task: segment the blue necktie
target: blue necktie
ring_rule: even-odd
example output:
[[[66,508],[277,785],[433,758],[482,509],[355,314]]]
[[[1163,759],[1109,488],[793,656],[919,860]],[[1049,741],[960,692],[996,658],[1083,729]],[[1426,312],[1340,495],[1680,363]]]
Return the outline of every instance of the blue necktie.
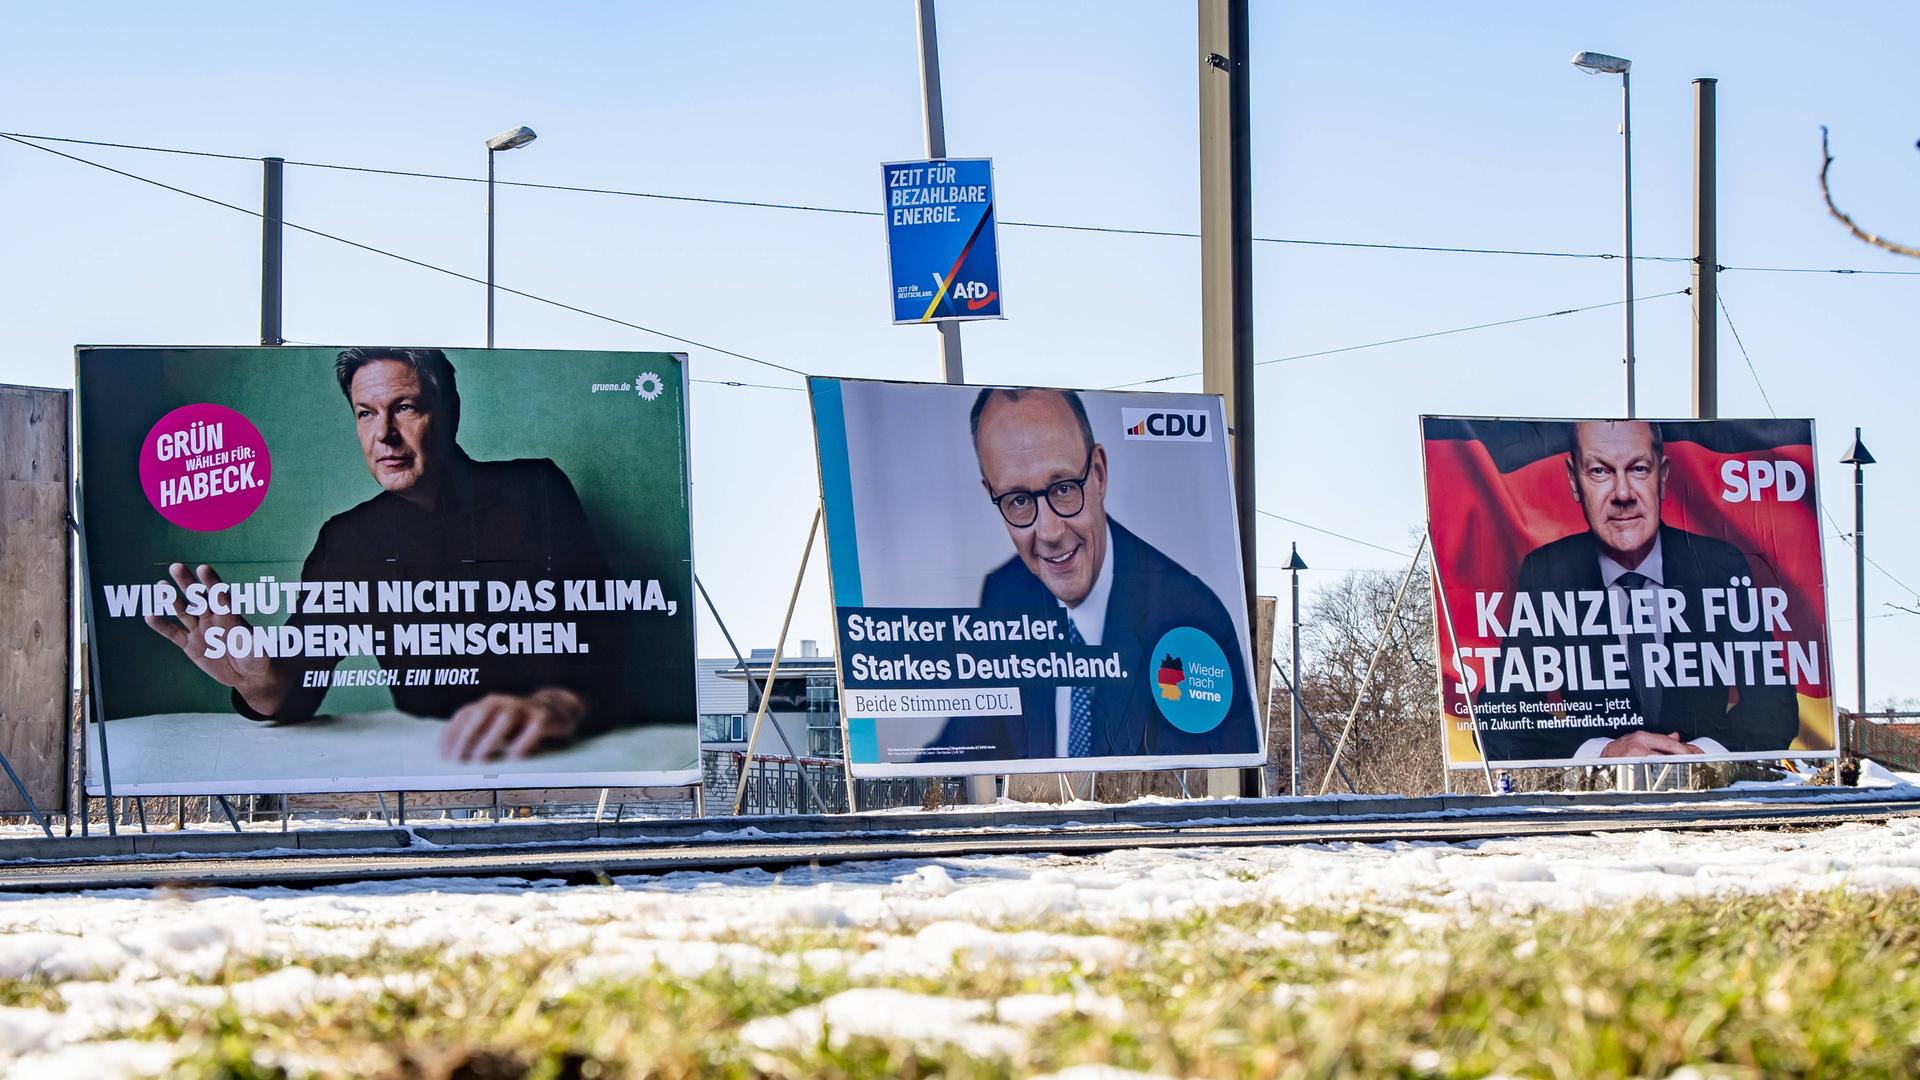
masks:
[[[1091,756],[1092,732],[1091,707],[1092,688],[1087,686],[1073,686],[1070,691],[1071,706],[1068,733],[1068,755],[1072,757]],[[1072,618],[1068,615],[1069,645],[1080,646],[1086,644]]]
[[[1629,675],[1633,684],[1634,696],[1640,705],[1644,728],[1648,730],[1657,730],[1662,700],[1662,689],[1648,678],[1643,650],[1645,645],[1656,640],[1654,635],[1645,633],[1627,633]],[[1658,588],[1648,577],[1637,572],[1629,571],[1620,575],[1614,583],[1627,592],[1630,612],[1633,593]]]

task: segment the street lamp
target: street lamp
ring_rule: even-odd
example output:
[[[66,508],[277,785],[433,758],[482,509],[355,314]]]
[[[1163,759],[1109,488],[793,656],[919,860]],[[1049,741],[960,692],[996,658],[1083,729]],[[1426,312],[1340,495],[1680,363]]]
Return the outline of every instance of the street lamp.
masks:
[[[1635,417],[1633,268],[1630,127],[1630,60],[1604,54],[1584,51],[1576,54],[1571,60],[1575,66],[1591,74],[1617,74],[1621,77],[1622,97],[1622,116],[1620,130],[1623,140],[1623,193],[1624,241],[1623,245],[1625,366],[1626,416],[1630,419]]]
[[[520,126],[503,132],[486,140],[488,155],[487,200],[487,248],[486,347],[492,348],[494,344],[494,275],[495,253],[494,218],[494,158],[496,153],[516,149],[532,142],[538,137],[530,127]]]
[[[1291,656],[1292,682],[1290,698],[1290,795],[1299,795],[1300,775],[1300,762],[1299,758],[1302,708],[1300,697],[1302,686],[1300,629],[1301,631],[1299,572],[1308,568],[1298,552],[1297,543],[1292,546],[1289,562],[1285,565],[1291,576]]]
[[[1854,466],[1855,526],[1853,537],[1856,577],[1856,659],[1857,693],[1854,725],[1862,722],[1867,707],[1865,646],[1866,634],[1866,614],[1864,594],[1864,466],[1876,463],[1875,459],[1863,444],[1860,427],[1856,427],[1853,441],[1846,456],[1840,462]],[[1839,749],[1842,756],[1847,752],[1844,739]]]

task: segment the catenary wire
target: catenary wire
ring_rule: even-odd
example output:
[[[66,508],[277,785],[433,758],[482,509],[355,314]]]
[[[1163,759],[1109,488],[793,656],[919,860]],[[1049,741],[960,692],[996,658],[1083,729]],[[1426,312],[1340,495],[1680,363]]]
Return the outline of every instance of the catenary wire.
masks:
[[[805,378],[808,372],[784,365],[525,291],[495,284],[498,291],[719,354],[728,356]],[[168,191],[256,218],[263,217],[261,212],[49,147],[41,146],[1,132],[0,138]],[[484,279],[375,246],[282,219],[284,227],[472,283],[486,285]]]
[[[1413,558],[1410,553],[1387,547],[1268,511],[1256,508],[1257,514],[1337,538],[1342,540],[1403,558]]]
[[[249,162],[262,160],[251,156],[2,131],[2,139],[258,219],[262,212],[38,144],[34,140]],[[497,283],[497,291],[805,378],[805,371]],[[851,216],[881,216],[878,211],[664,194],[507,180],[503,185],[664,200],[830,213]],[[1255,238],[1256,242],[1388,250],[1609,259],[1620,257],[1612,253],[1585,253],[1267,238]],[[1386,346],[1617,306],[1627,301],[1605,303],[1255,362],[1259,366]],[[283,219],[287,228],[476,284],[486,284],[485,279]],[[292,160],[284,161],[290,165],[384,175],[480,183],[480,178]],[[1008,226],[1136,235],[1197,238],[1192,232],[1007,221]],[[1920,271],[1720,266],[1723,271],[1912,275]],[[1261,510],[1260,514],[1403,557],[1408,554]],[[728,380],[691,379],[696,383],[797,392],[802,388]],[[1764,398],[1771,404],[1722,299],[1721,309]],[[1151,384],[1202,374],[1194,372],[1114,385],[1107,390]],[[1865,559],[1905,591],[1920,596],[1871,557]],[[1636,261],[1688,262],[1692,259],[1669,256],[1636,256]],[[1635,298],[1633,303],[1691,292],[1685,289]]]
[[[1723,295],[1717,295],[1721,313],[1727,324],[1771,415],[1778,419],[1778,413],[1774,408],[1729,311],[1726,307]],[[1863,560],[1908,594],[1920,599],[1920,590],[1915,590],[1871,557],[1862,553]],[[1820,510],[1837,532],[1833,536],[1849,547],[1854,547],[1854,535],[1846,529],[1823,502]]]
[[[1755,383],[1771,416],[1777,419],[1778,414],[1758,374],[1755,366],[1725,304],[1724,295],[1716,288],[1715,295],[1718,306]]]
[[[28,135],[24,133],[0,133],[0,138],[5,138],[22,146],[30,146],[35,150],[95,167],[140,183],[148,184],[195,200],[255,217],[261,217],[261,212],[196,192],[121,169],[72,154],[65,154],[49,146],[38,146],[34,140],[110,148],[117,150],[138,150],[155,154],[172,154],[227,161],[260,161],[244,154],[217,154],[203,150],[186,150],[169,146],[142,146],[128,142],[110,142],[52,135]],[[804,378],[808,373],[792,367],[704,342],[624,319],[536,294],[494,282],[493,288],[521,298],[588,317],[669,340],[725,356],[733,357]],[[750,200],[729,200],[704,196],[674,196],[657,192],[637,192],[615,188],[591,188],[574,184],[544,184],[525,181],[500,181],[505,186],[520,186],[589,194],[608,194],[633,198],[650,198],[672,202],[703,202],[720,206],[746,206],[750,208],[779,209],[799,209],[816,213],[837,213],[854,217],[879,217],[882,212],[869,209],[827,208]],[[1256,236],[1254,240],[1268,244],[1299,244],[1303,246],[1322,246],[1326,248],[1370,248],[1374,250],[1406,250],[1410,252],[1447,252],[1451,254],[1487,254],[1491,256],[1544,256],[1551,258],[1616,259],[1620,257],[1610,252],[1535,252],[1513,248],[1458,248],[1433,244],[1374,244],[1349,240],[1299,240],[1295,238],[1276,238],[1272,236]],[[1610,304],[1594,304],[1584,307],[1568,307],[1564,309],[1487,323],[1477,323],[1468,327],[1456,327],[1447,331],[1435,331],[1350,346],[1256,361],[1256,367],[1298,359],[1306,359],[1380,347],[1472,331],[1480,331],[1543,319],[1609,307],[1619,307],[1625,300],[1616,300]],[[412,265],[476,284],[487,284],[484,280],[451,268],[406,256],[349,238],[282,219],[284,227],[354,248]],[[487,183],[476,177],[458,177],[449,173],[419,173],[402,169],[376,169],[362,165],[340,165],[323,161],[285,160],[288,165],[383,175],[465,183]],[[1180,238],[1195,238],[1199,234],[1157,229],[1120,229],[1098,225],[1066,225],[1036,221],[1004,221],[1004,225],[1029,229],[1058,229],[1075,233],[1100,233],[1139,234],[1143,236],[1176,236]],[[1920,271],[1875,271],[1871,269],[1821,269],[1817,267],[1732,267],[1720,264],[1719,271],[1748,271],[1752,273],[1836,273],[1840,275],[1920,275]],[[1753,367],[1753,357],[1749,356],[1731,315],[1726,314],[1726,302],[1720,299],[1720,313],[1726,316],[1726,324],[1731,331],[1755,383],[1761,390],[1761,396],[1772,414],[1772,400],[1766,396],[1766,388]],[[1305,528],[1310,528],[1370,548],[1407,557],[1404,552],[1400,552],[1322,528],[1316,527],[1264,511],[1259,511],[1265,515]],[[766,390],[785,390],[796,393],[800,386],[774,386],[760,382],[744,382],[727,379],[694,379],[690,382]],[[1201,373],[1193,371],[1182,375],[1166,375],[1162,377],[1124,382],[1108,387],[1112,391],[1127,386],[1143,386],[1175,379],[1189,379]],[[1871,557],[1866,557],[1866,561],[1909,594],[1920,595]],[[1689,292],[1688,287],[1634,298],[1634,304],[1671,296],[1683,296]],[[1636,256],[1636,261],[1693,261],[1683,256]],[[1852,538],[1843,538],[1850,547]],[[1839,528],[1839,523],[1834,520],[1834,527]],[[1828,517],[1832,518],[1832,511],[1828,511]]]
[[[1435,331],[1372,342],[1255,361],[1256,367],[1417,341],[1620,306],[1627,301],[1618,300],[1608,302]],[[1198,370],[1111,385],[1102,389],[1112,390],[1153,384],[1201,375]],[[1636,304],[1671,296],[1689,294],[1689,287],[1633,298]]]
[[[659,330],[525,291],[497,285],[500,291],[689,345],[805,377],[808,372]],[[1257,366],[1397,344],[1621,305],[1624,301],[1610,302],[1451,329],[1255,362]],[[157,180],[27,141],[25,137],[0,131],[0,138],[78,163],[257,218],[262,216],[259,212]],[[477,284],[485,284],[484,280],[464,273],[283,219],[286,227]],[[1193,372],[1121,384],[1107,390],[1167,381],[1200,374]],[[1637,298],[1636,302],[1689,292],[1685,289]],[[724,385],[730,380],[707,380]],[[741,382],[741,386],[759,386]]]
[[[882,217],[883,211],[772,201],[672,194],[582,185],[500,180],[497,186],[748,208],[785,210],[855,217]],[[1327,240],[1274,237],[1253,237],[1254,243],[1372,250],[1605,260],[1621,258],[1615,252],[1581,252],[1469,246]],[[260,162],[257,156],[17,132],[0,132],[5,137],[230,161]],[[479,177],[282,158],[284,165],[342,172],[477,184],[488,182]],[[1122,235],[1194,239],[1201,233],[1191,231],[1008,220],[1000,222],[1007,227]],[[1831,268],[1719,266],[1722,271],[1920,276],[1920,271]],[[1688,256],[1636,255],[1634,261],[1688,264],[1694,260]]]

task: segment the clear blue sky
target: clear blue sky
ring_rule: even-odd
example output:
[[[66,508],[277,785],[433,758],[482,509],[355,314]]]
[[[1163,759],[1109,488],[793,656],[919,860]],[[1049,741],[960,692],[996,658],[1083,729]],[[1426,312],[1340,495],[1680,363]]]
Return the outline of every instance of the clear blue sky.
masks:
[[[1725,265],[1920,269],[1848,238],[1818,200],[1819,124],[1833,126],[1841,202],[1881,232],[1920,243],[1918,7],[1902,3],[1256,4],[1252,28],[1255,233],[1266,237],[1599,251],[1619,248],[1619,82],[1568,65],[1580,48],[1633,58],[1636,244],[1647,255],[1689,254],[1692,77],[1720,78],[1721,260]],[[878,163],[921,153],[912,4],[849,4],[45,5],[11,11],[0,124],[5,130],[481,176],[486,135],[525,122],[541,139],[499,160],[502,178],[868,209],[878,205]],[[511,189],[500,200],[500,282],[814,373],[936,378],[935,333],[888,324],[882,230],[877,219]],[[1197,44],[1190,3],[945,3],[941,22],[950,152],[994,157],[1003,219],[1182,230],[1198,227]],[[1411,550],[1423,513],[1415,417],[1422,412],[1599,416],[1620,406],[1618,308],[1261,368],[1260,507],[1390,548]],[[9,337],[0,381],[69,386],[74,343],[248,344],[257,336],[257,222],[12,144],[0,144],[0,193],[9,215],[0,280]],[[1819,421],[1832,618],[1840,699],[1853,699],[1849,470],[1835,464],[1857,423],[1882,463],[1869,472],[1870,552],[1893,576],[1920,589],[1920,378],[1913,361],[1920,278],[1728,272],[1721,292],[1775,409]],[[1002,228],[1006,322],[965,328],[967,371],[972,380],[1094,386],[1199,369],[1198,241]],[[1264,359],[1617,300],[1618,263],[1259,244],[1256,251],[1256,353]],[[817,493],[807,409],[798,392],[696,386],[692,422],[698,569],[744,644],[771,644]],[[478,287],[295,233],[288,238],[286,336],[305,342],[481,343],[484,299]],[[485,265],[481,187],[290,168],[288,219],[478,275]],[[1643,414],[1687,414],[1690,306],[1671,296],[1641,305],[1638,344]],[[1868,571],[1872,697],[1920,695],[1920,619],[1885,605],[1920,603],[1884,573]],[[672,342],[502,296],[501,346],[677,348]],[[246,206],[258,205],[257,166],[81,147],[86,156]],[[1263,592],[1282,592],[1287,542],[1298,541],[1319,582],[1345,568],[1396,566],[1389,554],[1266,518],[1258,551]],[[1754,375],[1722,328],[1722,414],[1767,415]],[[693,348],[693,375],[793,385],[792,377]],[[795,636],[830,638],[825,576],[812,574]],[[1686,285],[1685,264],[1640,264],[1638,293],[1665,293]],[[725,647],[703,616],[702,653]]]

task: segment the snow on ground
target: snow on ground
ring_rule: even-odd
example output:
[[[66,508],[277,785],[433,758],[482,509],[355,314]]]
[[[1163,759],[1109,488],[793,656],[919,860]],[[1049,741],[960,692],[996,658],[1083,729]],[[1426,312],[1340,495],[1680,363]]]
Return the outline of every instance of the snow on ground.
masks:
[[[0,1008],[0,1065],[14,1075],[147,1075],[166,1066],[167,1054],[121,1037],[169,1010],[229,1007],[243,1014],[285,1014],[340,998],[409,991],[406,979],[316,974],[313,962],[421,949],[449,957],[555,951],[579,957],[552,975],[554,993],[583,982],[661,969],[689,977],[718,969],[798,980],[809,971],[839,970],[858,980],[942,974],[957,964],[1000,962],[1096,970],[1125,960],[1133,927],[1236,905],[1266,903],[1290,907],[1416,903],[1461,918],[1733,892],[1920,887],[1920,820],[1800,832],[1639,833],[1435,843],[1120,851],[1092,857],[996,856],[874,862],[774,874],[762,871],[619,878],[602,887],[572,887],[513,879],[415,879],[298,891],[274,888],[180,892],[113,890],[58,897],[0,895],[0,978],[45,980],[66,1008]],[[742,1038],[767,1047],[817,1040],[821,1031],[916,1038],[918,1032],[999,1054],[1021,1043],[1023,1031],[1067,1010],[1103,1016],[1115,1003],[1089,995],[1031,995],[988,1002],[933,998],[873,986],[850,990],[802,1010],[750,1024]],[[852,948],[781,949],[782,939],[825,931],[859,942]],[[205,981],[241,962],[258,962],[268,973],[222,987]],[[1072,919],[1088,932],[1044,932],[1033,924]]]

